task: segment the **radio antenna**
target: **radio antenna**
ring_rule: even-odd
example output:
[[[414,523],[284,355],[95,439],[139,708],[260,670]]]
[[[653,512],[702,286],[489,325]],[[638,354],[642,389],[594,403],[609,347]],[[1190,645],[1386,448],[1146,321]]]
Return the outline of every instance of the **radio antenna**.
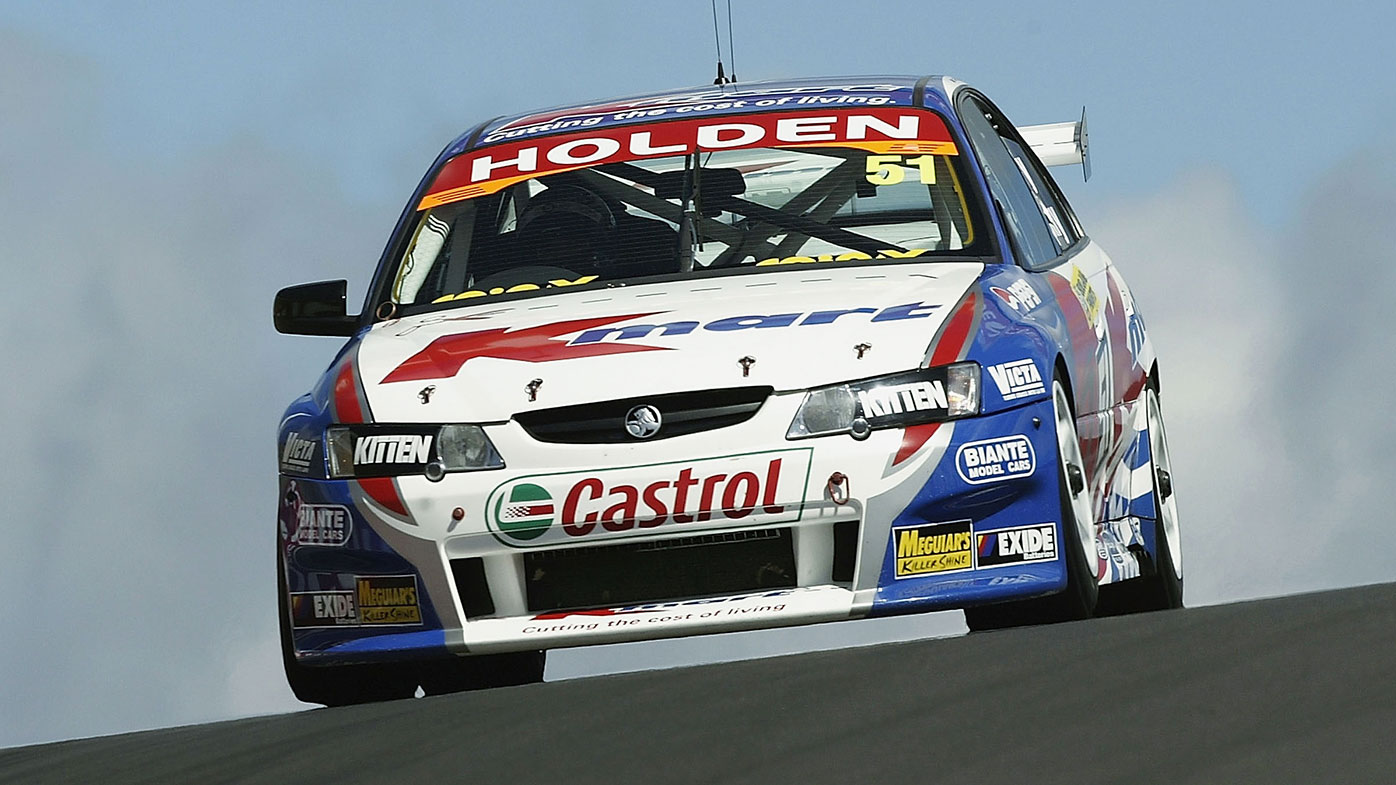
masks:
[[[729,32],[728,52],[732,67],[731,75],[728,81],[731,83],[737,82],[737,78],[735,64],[735,47],[732,32],[731,0],[727,0],[727,16]]]
[[[722,50],[720,38],[716,0],[711,0],[711,6],[714,25],[714,34],[717,53],[717,75],[714,81],[714,85],[722,85],[730,82],[725,75],[722,57]],[[730,22],[730,4],[729,6],[729,24]]]

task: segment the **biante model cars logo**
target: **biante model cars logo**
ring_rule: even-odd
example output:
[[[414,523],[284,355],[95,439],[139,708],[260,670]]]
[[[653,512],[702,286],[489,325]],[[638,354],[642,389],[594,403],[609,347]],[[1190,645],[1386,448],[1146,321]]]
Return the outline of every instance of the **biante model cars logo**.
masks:
[[[1031,476],[1035,469],[1035,455],[1031,442],[1022,434],[966,443],[959,448],[956,454],[956,467],[960,477],[968,484],[981,484]]]
[[[630,467],[520,477],[497,486],[486,503],[487,525],[501,542],[516,547],[533,547],[609,539],[635,531],[677,526],[708,529],[770,524],[798,520],[802,514],[810,465],[810,448],[801,448]]]
[[[894,527],[892,534],[895,557],[894,577],[899,579],[971,569],[973,564],[972,522],[967,520],[953,522],[899,527]]]
[[[295,509],[296,527],[288,538],[291,544],[299,545],[336,547],[344,545],[348,540],[353,528],[352,517],[348,508],[337,504],[314,504],[302,503]]]

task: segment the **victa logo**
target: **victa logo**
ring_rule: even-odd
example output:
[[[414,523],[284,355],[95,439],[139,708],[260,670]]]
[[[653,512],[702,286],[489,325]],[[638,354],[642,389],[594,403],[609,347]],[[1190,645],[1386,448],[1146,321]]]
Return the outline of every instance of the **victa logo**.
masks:
[[[528,547],[564,543],[582,538],[597,539],[666,526],[704,524],[704,529],[736,524],[751,525],[798,519],[802,512],[809,469],[809,449],[799,449],[589,472],[521,478],[496,488],[486,506],[490,526],[505,544]]]
[[[1049,561],[1057,558],[1056,533],[1054,524],[1033,525],[977,534],[977,567],[983,568],[1037,561]]]
[[[354,461],[356,466],[362,466],[378,464],[422,464],[428,461],[433,435],[379,435],[358,437],[355,444]]]
[[[317,442],[313,440],[305,439],[296,434],[290,434],[285,442],[281,459],[281,467],[283,471],[296,471],[303,472],[309,469],[310,464]]]
[[[971,569],[973,557],[972,523],[968,520],[954,522],[893,528],[892,534],[895,550],[895,565],[894,574],[897,579],[940,573]]]
[[[1035,363],[1032,359],[1022,359],[987,367],[988,372],[995,383],[1003,399],[1007,401],[1045,392],[1044,383]]]
[[[548,491],[537,485],[529,483],[519,483],[513,487],[506,496],[501,496],[496,505],[496,519],[500,530],[509,536],[521,540],[532,540],[543,534],[552,524],[555,517],[553,500]]]

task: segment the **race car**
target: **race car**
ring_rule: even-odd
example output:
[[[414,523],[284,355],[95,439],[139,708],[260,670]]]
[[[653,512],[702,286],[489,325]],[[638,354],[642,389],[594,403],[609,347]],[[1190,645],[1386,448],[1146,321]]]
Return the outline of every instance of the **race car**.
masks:
[[[959,608],[973,631],[1182,606],[1182,559],[1155,353],[1132,293],[1103,250],[1086,235],[1045,165],[1089,165],[1085,120],[1017,129],[983,93],[949,77],[880,76],[714,85],[486,121],[453,140],[431,166],[396,223],[358,316],[347,313],[345,280],[289,287],[276,295],[274,322],[279,332],[349,338],[312,390],[291,404],[279,426],[279,592],[285,671],[296,696],[308,702],[335,705],[540,681],[548,649]]]

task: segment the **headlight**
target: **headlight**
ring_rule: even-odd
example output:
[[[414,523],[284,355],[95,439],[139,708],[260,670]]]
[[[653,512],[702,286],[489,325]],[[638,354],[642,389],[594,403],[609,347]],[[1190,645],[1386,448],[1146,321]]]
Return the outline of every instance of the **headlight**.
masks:
[[[437,426],[372,424],[333,426],[326,431],[331,478],[357,478],[386,477],[422,474],[433,480],[440,480],[445,473],[503,468],[504,462],[480,425],[452,424]]]
[[[811,390],[806,395],[787,432],[788,440],[837,433],[850,433],[856,438],[865,438],[871,430],[947,420],[975,415],[979,412],[980,366],[973,361],[922,369]]]

